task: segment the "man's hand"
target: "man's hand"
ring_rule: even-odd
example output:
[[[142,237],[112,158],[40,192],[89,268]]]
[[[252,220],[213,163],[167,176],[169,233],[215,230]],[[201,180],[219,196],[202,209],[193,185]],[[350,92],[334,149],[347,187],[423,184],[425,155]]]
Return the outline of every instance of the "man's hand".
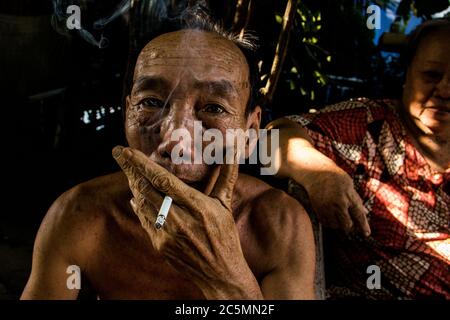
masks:
[[[187,185],[139,151],[131,148],[116,147],[113,151],[114,157],[127,176],[134,199],[131,204],[142,225],[149,235],[155,250],[162,254],[175,269],[185,273],[202,291],[207,299],[262,299],[261,290],[243,255],[238,234],[233,217],[231,205],[232,194],[238,174],[238,164],[223,165],[209,196]],[[163,200],[163,194],[172,197],[173,201],[166,222],[162,228],[158,230],[154,225],[159,207]]]

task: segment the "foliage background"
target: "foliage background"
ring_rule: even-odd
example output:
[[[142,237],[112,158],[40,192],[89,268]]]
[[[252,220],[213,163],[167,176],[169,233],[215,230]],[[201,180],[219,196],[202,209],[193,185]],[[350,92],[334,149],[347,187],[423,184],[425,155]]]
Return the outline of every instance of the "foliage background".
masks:
[[[118,170],[110,154],[112,147],[117,144],[124,144],[122,111],[124,81],[139,39],[156,35],[164,24],[164,19],[174,17],[190,4],[201,0],[133,0],[135,5],[130,13],[122,14],[101,29],[93,29],[93,23],[102,18],[109,17],[124,0],[1,0],[0,5],[0,81],[2,116],[2,209],[0,213],[0,299],[18,299],[31,268],[31,251],[37,229],[50,204],[64,191],[83,181]],[[272,101],[264,106],[266,111],[265,121],[287,114],[307,112],[312,108],[318,109],[327,104],[357,96],[392,97],[400,93],[402,72],[396,54],[386,55],[373,40],[376,33],[366,28],[366,7],[374,3],[395,14],[395,22],[387,30],[403,33],[408,29],[408,23],[420,17],[429,19],[434,12],[441,11],[450,5],[448,0],[392,0],[388,1],[344,0],[295,0],[294,22],[286,57]],[[288,0],[252,0],[249,15],[244,14],[238,25],[234,23],[237,4],[246,0],[207,0],[212,14],[227,27],[239,30],[243,25],[259,34],[261,66],[263,87],[270,71],[282,24],[280,22]],[[100,49],[82,38],[79,33],[65,29],[65,7],[75,3],[81,7],[84,36],[97,41],[103,37],[109,39],[109,46]]]
[[[122,122],[124,80],[138,39],[145,37],[150,38],[161,30],[165,19],[174,17],[195,2],[209,3],[211,14],[228,28],[253,30],[259,37],[262,80],[262,88],[269,74],[282,26],[281,21],[288,0],[252,0],[239,23],[235,23],[236,7],[240,1],[248,4],[249,0],[134,0],[135,6],[128,14],[122,14],[101,29],[93,29],[93,23],[99,19],[110,16],[125,0],[5,0],[0,2],[0,89],[2,93],[4,147],[10,155],[4,158],[9,191],[5,197],[11,201],[22,201],[19,192],[25,182],[29,190],[33,190],[23,208],[35,221],[39,221],[52,201],[62,192],[80,182],[118,169],[110,156],[111,147],[124,141]],[[389,1],[343,0],[291,0],[296,6],[289,45],[286,49],[286,57],[272,101],[264,106],[266,111],[265,122],[284,115],[318,109],[327,104],[357,96],[380,97],[391,97],[399,95],[402,75],[395,55],[386,57],[373,40],[374,32],[366,27],[368,5],[375,3],[384,9],[394,11],[397,17],[390,30],[402,33],[406,30],[407,22],[415,16],[429,19],[434,12],[441,11],[450,5],[448,0],[393,0]],[[79,4],[82,10],[82,27],[96,39],[107,38],[110,45],[101,49],[87,42],[77,32],[64,30],[64,8],[71,4]],[[15,212],[4,212],[0,217],[16,218]]]

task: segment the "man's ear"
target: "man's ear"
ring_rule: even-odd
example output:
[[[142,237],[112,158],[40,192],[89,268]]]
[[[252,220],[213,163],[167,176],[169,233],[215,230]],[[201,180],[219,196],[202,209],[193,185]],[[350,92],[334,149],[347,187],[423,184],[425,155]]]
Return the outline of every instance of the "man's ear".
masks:
[[[128,125],[128,116],[127,116],[129,111],[130,105],[131,107],[130,95],[127,95],[125,99],[125,109],[123,113],[124,120],[125,136],[128,143],[129,143],[128,130],[127,131]]]
[[[127,95],[125,100],[126,104],[126,108],[125,111],[128,111],[129,107],[131,104],[130,99],[130,95]]]
[[[245,149],[245,158],[246,158],[250,157],[256,146],[259,137],[259,133],[262,113],[262,108],[261,110],[260,106],[256,106],[253,111],[251,111],[247,118],[246,128],[248,133],[250,133],[247,137],[248,141],[247,141]],[[257,134],[253,135],[251,133],[252,131]]]

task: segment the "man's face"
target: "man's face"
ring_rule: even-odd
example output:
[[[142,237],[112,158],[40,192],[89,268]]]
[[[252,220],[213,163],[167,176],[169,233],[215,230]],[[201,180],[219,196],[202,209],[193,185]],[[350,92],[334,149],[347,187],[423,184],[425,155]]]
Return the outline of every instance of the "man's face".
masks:
[[[411,64],[408,69],[405,86],[403,94],[403,105],[407,114],[412,120],[416,127],[425,134],[444,135],[450,133],[450,30],[433,33],[421,40]]]
[[[248,66],[243,54],[232,42],[212,33],[195,30],[184,30],[163,35],[151,41],[141,52],[136,63],[132,92],[127,98],[126,120],[125,124],[127,139],[130,147],[138,149],[146,154],[154,161],[161,165],[187,183],[202,182],[210,172],[210,167],[204,163],[194,164],[194,142],[188,145],[184,144],[181,152],[184,157],[191,157],[191,164],[173,164],[171,155],[173,148],[181,141],[172,141],[171,136],[175,129],[186,129],[194,139],[194,121],[201,121],[203,131],[213,128],[220,130],[225,138],[226,129],[240,128],[244,130],[251,126],[259,125],[259,114],[245,117],[245,108],[250,95]],[[208,143],[203,143],[203,149]]]

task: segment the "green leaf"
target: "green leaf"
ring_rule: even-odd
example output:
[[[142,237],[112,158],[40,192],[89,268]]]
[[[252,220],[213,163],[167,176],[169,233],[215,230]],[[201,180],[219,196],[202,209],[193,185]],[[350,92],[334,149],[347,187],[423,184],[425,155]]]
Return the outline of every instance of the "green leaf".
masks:
[[[289,85],[289,87],[291,91],[295,90],[296,86],[294,82],[295,81],[289,80],[288,79]]]
[[[277,23],[281,24],[283,20],[282,16],[281,16],[277,14],[275,14],[275,18]]]

